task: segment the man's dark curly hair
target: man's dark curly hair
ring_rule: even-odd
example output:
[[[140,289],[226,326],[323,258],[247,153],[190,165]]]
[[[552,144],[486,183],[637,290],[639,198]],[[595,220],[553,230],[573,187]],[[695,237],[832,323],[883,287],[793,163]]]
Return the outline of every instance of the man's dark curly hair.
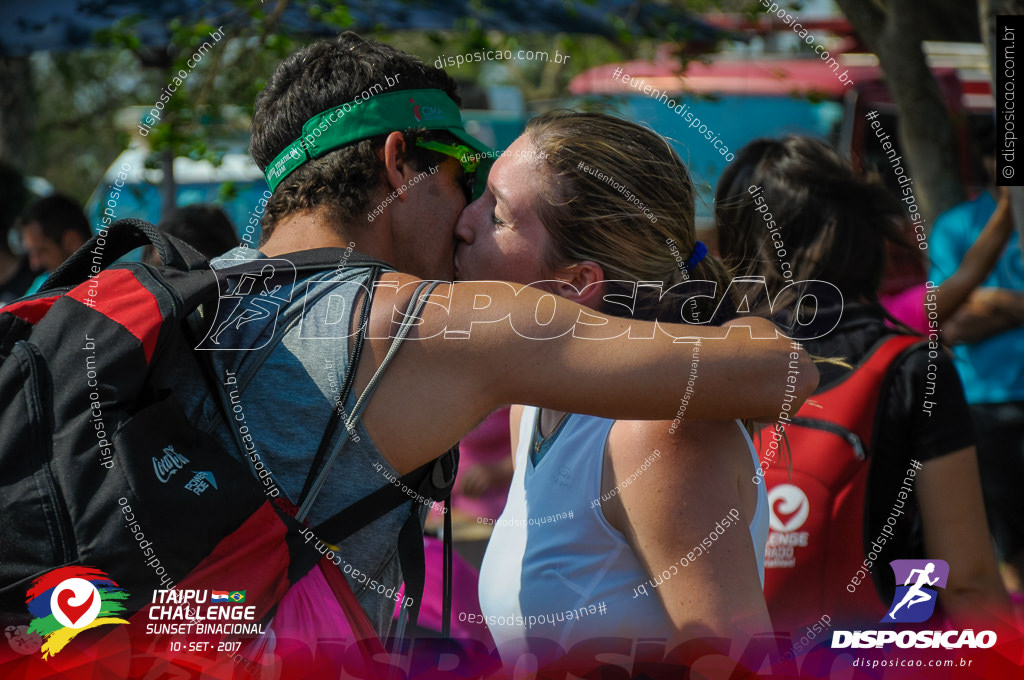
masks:
[[[250,150],[255,163],[263,170],[291,143],[301,136],[303,124],[313,116],[330,108],[350,102],[377,84],[384,85],[387,77],[398,80],[397,84],[383,91],[433,88],[445,91],[460,106],[455,81],[442,70],[426,64],[415,57],[387,45],[363,38],[352,32],[345,32],[333,40],[316,42],[294,53],[281,63],[256,101]],[[381,135],[370,139],[354,142],[303,164],[280,183],[269,200],[262,221],[261,244],[266,242],[280,219],[292,213],[326,205],[336,221],[356,221],[370,209],[371,196],[383,180],[385,165],[377,155],[387,135]],[[453,141],[447,133],[415,129],[405,131],[410,160],[419,172],[442,162],[446,156],[414,146],[415,139],[423,137]]]

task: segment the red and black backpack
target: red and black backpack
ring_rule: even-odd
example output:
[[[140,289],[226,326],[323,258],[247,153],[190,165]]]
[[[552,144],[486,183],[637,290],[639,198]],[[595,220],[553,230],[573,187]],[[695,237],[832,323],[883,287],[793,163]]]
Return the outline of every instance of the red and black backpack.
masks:
[[[771,519],[765,557],[764,593],[775,629],[791,632],[814,623],[825,612],[835,619],[881,620],[886,607],[870,576],[851,592],[846,588],[866,558],[865,514],[868,477],[878,421],[879,402],[892,367],[903,352],[922,340],[916,336],[890,335],[880,340],[847,376],[805,402],[785,430],[792,459],[791,470],[782,459],[784,444],[773,435],[776,428],[764,428],[758,449],[765,472]]]
[[[34,579],[58,567],[83,564],[104,571],[128,593],[127,616],[146,610],[155,590],[167,588],[168,579],[181,587],[248,591],[245,602],[256,606],[257,620],[266,621],[288,589],[324,559],[308,539],[289,502],[269,497],[248,455],[231,455],[213,434],[199,429],[186,417],[175,394],[175,385],[192,376],[216,394],[221,391],[196,346],[214,322],[227,276],[261,273],[266,259],[215,272],[200,253],[142,220],[127,219],[112,223],[104,237],[95,236],[53,273],[39,292],[0,308],[0,625],[27,623],[26,594]],[[333,544],[410,499],[396,484],[388,484],[314,528],[318,536]],[[434,500],[447,499],[457,466],[456,450],[398,480]],[[371,282],[388,265],[342,249],[322,249],[286,256],[296,272],[333,270],[343,255],[349,267],[369,267]],[[401,550],[408,591],[422,590],[422,539],[418,533],[405,543],[419,552]],[[131,250],[153,244],[164,263],[159,268],[138,262],[111,264]],[[310,474],[311,480],[340,423],[335,409]],[[148,545],[142,545],[130,528],[137,525]],[[158,556],[160,573],[146,561]],[[368,313],[370,295],[364,299],[363,315]]]

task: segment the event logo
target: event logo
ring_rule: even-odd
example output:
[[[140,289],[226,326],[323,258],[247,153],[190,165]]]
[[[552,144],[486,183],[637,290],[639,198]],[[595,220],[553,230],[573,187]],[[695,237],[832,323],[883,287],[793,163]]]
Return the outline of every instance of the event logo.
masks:
[[[417,104],[413,98],[409,98],[409,102],[413,105],[413,114],[416,120],[421,122],[435,120],[442,120],[445,116],[444,110],[439,107]]]
[[[897,586],[889,612],[880,620],[884,623],[918,623],[926,621],[933,614],[937,596],[937,588],[945,588],[948,577],[949,567],[945,561],[937,559],[907,559],[890,561],[896,580]],[[831,648],[884,649],[886,645],[894,644],[901,649],[934,649],[991,648],[997,643],[997,634],[991,630],[983,630],[976,633],[973,629],[955,630],[834,630]]]
[[[771,490],[768,494],[768,500],[770,511],[770,528],[775,531],[786,532],[793,532],[800,528],[808,517],[810,508],[808,499],[800,488],[791,484],[781,484]]]
[[[945,588],[947,582],[949,570],[948,564],[942,560],[907,560],[891,560],[890,565],[894,572],[897,586],[889,612],[882,618],[881,622],[915,623],[926,621],[933,613],[937,597],[937,588]]]
[[[124,600],[128,598],[128,593],[122,589],[105,573],[96,568],[83,566],[71,566],[56,569],[35,579],[27,593],[26,603],[29,612],[35,618],[29,623],[28,633],[35,633],[43,638],[42,655],[44,659],[59,653],[79,632],[105,624],[128,624],[126,620],[117,617],[125,612]]]

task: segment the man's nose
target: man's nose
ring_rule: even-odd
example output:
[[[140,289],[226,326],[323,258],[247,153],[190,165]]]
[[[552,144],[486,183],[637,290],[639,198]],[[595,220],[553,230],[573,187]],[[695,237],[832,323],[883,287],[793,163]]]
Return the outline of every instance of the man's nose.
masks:
[[[473,219],[476,209],[473,204],[469,204],[464,210],[457,221],[455,229],[455,234],[456,238],[468,244],[473,242],[474,236]]]

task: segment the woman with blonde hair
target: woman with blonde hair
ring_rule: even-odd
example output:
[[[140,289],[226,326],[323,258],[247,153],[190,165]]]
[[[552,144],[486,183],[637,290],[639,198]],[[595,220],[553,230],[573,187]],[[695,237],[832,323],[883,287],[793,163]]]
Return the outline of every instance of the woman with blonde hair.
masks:
[[[504,657],[522,644],[549,662],[535,638],[546,638],[568,651],[576,642],[597,637],[662,638],[672,641],[701,636],[745,636],[771,629],[760,585],[768,518],[764,488],[752,483],[756,457],[748,434],[740,421],[691,421],[685,418],[687,402],[702,381],[698,350],[686,385],[680,384],[677,418],[671,421],[617,421],[528,406],[513,406],[511,418],[515,472],[505,509],[495,526],[481,570],[480,597],[484,617]],[[555,111],[536,118],[491,169],[486,192],[463,212],[456,229],[456,274],[461,279],[501,279],[530,284],[604,313],[653,320],[698,323],[725,321],[731,305],[722,299],[729,285],[726,270],[694,236],[694,192],[687,169],[666,140],[640,125],[602,114]],[[635,338],[640,353],[645,339]]]

